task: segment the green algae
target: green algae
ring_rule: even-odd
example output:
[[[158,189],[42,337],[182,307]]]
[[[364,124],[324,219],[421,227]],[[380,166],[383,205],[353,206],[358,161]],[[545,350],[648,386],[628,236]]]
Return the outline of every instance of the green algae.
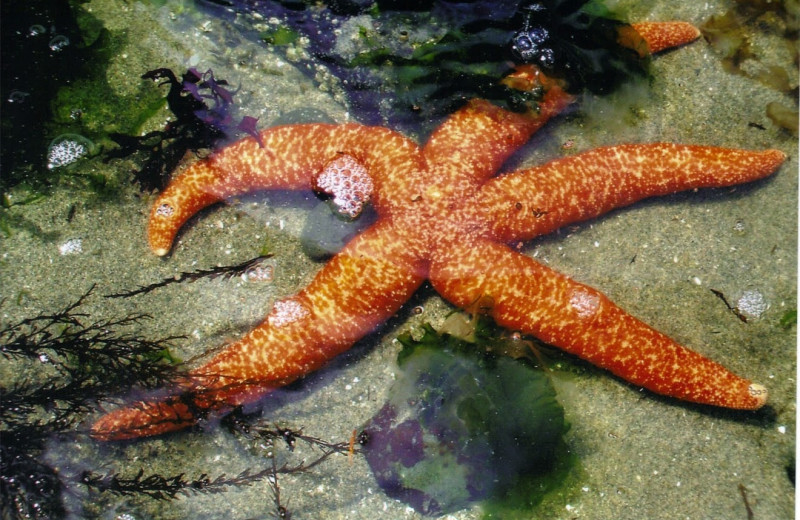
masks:
[[[477,344],[437,332],[429,325],[423,325],[423,336],[417,340],[407,333],[397,338],[404,347],[398,355],[398,364],[402,373],[390,392],[391,398],[363,430],[368,440],[363,449],[378,482],[387,494],[407,503],[423,514],[433,515],[457,511],[477,500],[489,499],[487,516],[527,512],[540,504],[547,494],[561,488],[577,459],[570,457],[562,437],[568,427],[548,374],[531,366],[524,358],[516,359],[488,353],[486,331],[493,327],[483,318],[476,326],[482,330]]]
[[[797,309],[792,309],[785,312],[781,317],[779,321],[779,325],[784,329],[788,329],[797,324]]]
[[[2,115],[3,134],[4,174],[0,184],[5,199],[9,190],[16,187],[15,204],[27,204],[35,201],[54,184],[77,180],[94,193],[103,197],[114,196],[125,179],[111,178],[95,171],[81,172],[64,164],[48,164],[48,143],[65,134],[73,134],[94,144],[90,157],[113,145],[108,135],[115,132],[139,133],[145,124],[167,105],[158,89],[136,77],[137,84],[132,94],[120,95],[108,81],[108,70],[114,58],[130,45],[122,31],[110,32],[79,0],[54,2],[49,10],[38,11],[35,4],[29,10],[19,6],[3,11],[9,23],[4,32],[20,32],[11,25],[13,19],[24,24],[27,19],[48,21],[68,35],[65,46],[57,51],[41,50],[50,33],[29,35],[25,42],[14,42],[13,49],[24,43],[13,60],[6,60],[7,74],[20,78],[18,83],[32,89],[29,96]],[[85,162],[79,156],[73,161]]]
[[[259,35],[260,39],[266,43],[272,45],[282,46],[291,44],[296,42],[300,36],[296,31],[284,26],[279,26],[278,28],[265,31]]]

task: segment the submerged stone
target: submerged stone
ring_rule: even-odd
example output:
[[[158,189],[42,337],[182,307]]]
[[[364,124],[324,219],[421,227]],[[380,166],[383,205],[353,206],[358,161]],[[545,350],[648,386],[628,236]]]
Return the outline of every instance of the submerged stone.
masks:
[[[376,221],[376,212],[367,210],[361,213],[355,218],[350,218],[339,211],[339,207],[330,201],[320,201],[309,214],[300,237],[301,246],[305,254],[316,261],[326,260],[341,250],[352,238]]]

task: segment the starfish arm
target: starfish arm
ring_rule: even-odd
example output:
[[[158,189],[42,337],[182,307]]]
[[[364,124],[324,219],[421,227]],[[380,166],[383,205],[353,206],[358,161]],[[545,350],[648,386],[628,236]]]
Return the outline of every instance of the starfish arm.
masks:
[[[597,149],[536,167],[491,179],[481,189],[473,206],[489,224],[494,237],[502,241],[527,240],[568,224],[588,219],[648,197],[669,194],[688,189],[727,186],[748,182],[765,177],[776,171],[786,158],[779,150],[753,151],[712,147],[657,143],[638,145],[623,145]]]
[[[431,281],[440,294],[458,306],[464,307],[484,296],[492,297],[494,304],[491,313],[497,323],[507,328],[531,334],[546,342],[608,370],[631,383],[655,392],[689,401],[739,409],[757,409],[766,402],[767,393],[764,387],[739,377],[717,363],[684,347],[623,311],[599,292],[551,270],[503,245],[488,241],[480,241],[472,244],[454,245],[431,266]]]
[[[467,179],[479,181],[492,176],[510,156],[550,119],[558,114],[574,101],[575,97],[564,91],[557,81],[547,77],[534,66],[524,65],[502,80],[507,86],[523,91],[544,90],[544,95],[536,110],[523,113],[516,113],[496,106],[484,100],[472,100],[446,120],[431,136],[422,151],[436,173],[449,185],[457,185]],[[700,34],[699,30],[687,22],[642,22],[626,26],[630,30],[620,34],[620,44],[638,50],[642,57],[689,43],[697,39]]]
[[[308,286],[290,298],[277,302],[265,321],[239,340],[229,345],[206,364],[191,371],[170,397],[135,403],[102,416],[92,427],[91,436],[101,440],[117,440],[159,434],[184,428],[193,424],[208,413],[223,414],[240,405],[255,401],[266,393],[319,368],[396,313],[425,279],[424,268],[414,250],[414,241],[392,224],[380,222],[356,238],[324,266]]]
[[[365,167],[374,185],[375,196],[373,202],[379,213],[388,212],[393,204],[389,196],[411,199],[413,183],[424,169],[424,163],[416,144],[396,132],[384,128],[356,125],[305,124],[277,127],[265,130],[260,135],[263,147],[253,138],[241,140],[217,152],[206,160],[196,162],[173,180],[157,199],[151,211],[148,230],[148,237],[151,249],[160,257],[168,253],[178,229],[196,212],[216,202],[251,191],[269,189],[311,189],[314,176],[322,171],[328,163],[345,154],[351,156]],[[392,173],[399,171],[408,171],[405,177]]]
[[[530,137],[550,119],[558,114],[574,101],[574,97],[555,85],[549,85],[548,89],[535,112],[517,113],[506,110],[480,99],[471,100],[436,129],[423,149],[423,153],[431,167],[443,179],[443,183],[462,183],[466,180],[480,181],[493,175],[513,152],[528,141]],[[533,68],[522,68],[512,75],[515,85],[524,84],[521,89],[532,89],[540,80],[549,81]]]
[[[640,22],[631,24],[632,29],[647,43],[647,51],[650,55],[690,43],[698,38],[701,33],[696,27],[689,23],[680,21],[669,21],[665,22]]]

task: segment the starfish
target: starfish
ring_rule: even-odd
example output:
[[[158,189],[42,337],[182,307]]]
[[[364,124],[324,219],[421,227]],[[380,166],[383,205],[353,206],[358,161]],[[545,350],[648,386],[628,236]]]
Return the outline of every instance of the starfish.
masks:
[[[733,374],[721,365],[681,345],[625,312],[596,290],[552,270],[506,245],[532,238],[646,198],[696,188],[729,186],[762,178],[776,171],[786,157],[778,150],[755,151],[662,143],[621,145],[597,149],[535,167],[495,176],[508,157],[575,98],[532,66],[522,66],[504,81],[516,88],[540,88],[545,92],[536,111],[513,113],[483,100],[471,100],[436,129],[423,147],[390,129],[349,124],[301,124],[269,128],[260,134],[263,147],[253,138],[244,139],[187,168],[160,194],[151,211],[148,234],[150,247],[158,255],[165,255],[182,225],[201,208],[251,190],[315,188],[332,194],[343,213],[356,214],[368,199],[377,211],[378,221],[351,241],[322,268],[308,286],[295,295],[276,303],[264,322],[180,380],[168,395],[130,404],[99,418],[90,433],[99,440],[118,440],[165,433],[190,426],[207,415],[221,415],[317,369],[396,313],[426,279],[452,304],[464,308],[479,300],[493,302],[487,312],[499,325],[531,335],[608,370],[636,386],[687,401],[738,409],[757,409],[767,401],[766,387]],[[662,50],[695,40],[699,32],[682,21],[632,25],[652,50]]]

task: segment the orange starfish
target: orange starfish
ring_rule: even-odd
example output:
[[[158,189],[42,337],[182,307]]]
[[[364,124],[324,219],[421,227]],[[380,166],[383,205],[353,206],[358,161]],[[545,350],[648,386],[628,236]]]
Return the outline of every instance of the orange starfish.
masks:
[[[307,288],[276,304],[264,322],[203,365],[189,372],[170,396],[136,403],[107,414],[92,425],[92,436],[106,441],[158,434],[192,425],[206,413],[222,414],[319,368],[397,312],[427,278],[445,299],[462,308],[488,295],[494,303],[489,313],[500,326],[528,333],[606,369],[637,386],[688,401],[741,409],[757,409],[766,402],[767,389],[680,345],[620,309],[599,292],[553,271],[503,244],[531,238],[648,197],[694,188],[727,186],[762,178],[774,172],[786,158],[780,150],[754,151],[658,143],[607,147],[493,178],[506,159],[539,128],[574,100],[569,94],[528,66],[506,79],[511,86],[546,90],[537,112],[513,113],[476,99],[448,118],[422,147],[390,129],[356,125],[303,124],[271,128],[261,133],[263,148],[252,138],[239,141],[181,173],[158,198],[150,216],[149,239],[153,252],[166,255],[179,228],[201,208],[247,191],[267,189],[322,189],[333,193],[345,212],[355,213],[369,197],[378,215],[377,222],[354,239],[322,268]],[[686,23],[633,25],[654,49],[661,50],[696,39],[698,31]]]

